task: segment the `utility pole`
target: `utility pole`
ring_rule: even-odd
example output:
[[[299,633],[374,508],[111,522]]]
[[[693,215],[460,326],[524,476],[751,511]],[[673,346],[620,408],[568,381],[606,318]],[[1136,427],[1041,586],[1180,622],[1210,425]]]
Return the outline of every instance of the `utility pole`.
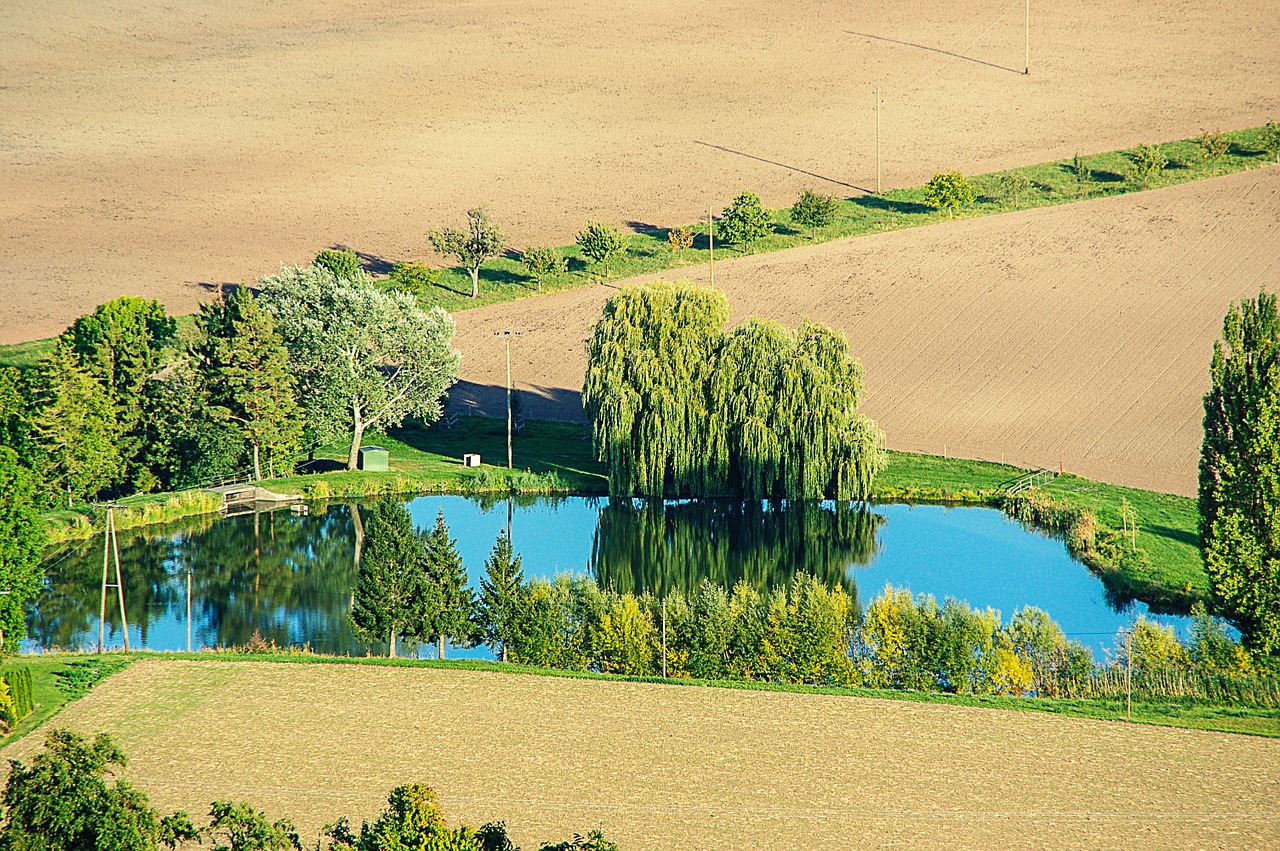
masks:
[[[708,211],[708,231],[710,259],[709,270],[709,284],[714,287],[714,242],[712,212],[712,208],[709,204]]]
[[[664,679],[668,677],[667,670],[667,597],[664,595],[662,603],[662,675]]]
[[[186,618],[187,636],[186,649],[189,654],[192,649],[192,625],[191,620],[192,598],[192,571],[188,567],[187,574],[187,614]]]
[[[117,537],[114,519],[114,504],[107,504],[104,537],[104,562],[101,589],[98,652],[103,652],[105,643],[105,620],[107,589],[113,586],[117,591],[123,638],[124,651],[129,652],[128,626],[122,584],[122,579]],[[115,566],[115,583],[109,583],[109,557],[114,552]]]
[[[1024,75],[1029,75],[1029,8],[1030,0],[1025,0],[1025,56]]]
[[[1131,642],[1132,634],[1132,628],[1126,633],[1126,719],[1131,721],[1131,684],[1132,662]]]
[[[494,332],[494,336],[500,336],[504,338],[506,353],[506,377],[507,423],[507,452],[508,470],[513,469],[513,452],[512,443],[513,425],[512,402],[512,391],[510,349],[511,336],[520,336],[522,332],[509,330]]]
[[[876,190],[877,194],[881,194],[881,170],[880,147],[880,108],[881,100],[879,87],[875,91],[876,96],[875,119],[875,146],[876,168]]]

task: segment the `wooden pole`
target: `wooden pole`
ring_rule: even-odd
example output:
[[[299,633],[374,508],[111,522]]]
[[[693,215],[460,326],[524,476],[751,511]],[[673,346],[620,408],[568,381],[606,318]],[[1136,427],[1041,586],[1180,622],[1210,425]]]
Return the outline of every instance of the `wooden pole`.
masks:
[[[99,636],[97,649],[98,653],[102,653],[104,648],[106,595],[107,591],[110,544],[108,534],[110,513],[108,513],[108,519],[104,526],[104,555],[101,590]]]
[[[186,648],[189,654],[192,649],[192,627],[191,620],[192,598],[192,573],[190,569],[187,572],[187,637]]]
[[[1029,6],[1030,0],[1025,0],[1025,56],[1024,75],[1029,75]]]
[[[876,95],[875,124],[875,142],[876,172],[876,190],[877,194],[881,194],[881,170],[880,147],[880,89],[876,88]]]
[[[664,679],[667,677],[667,599],[664,594],[662,608],[662,675]]]
[[[506,349],[507,394],[507,445],[508,467],[509,470],[513,469],[512,434],[512,395],[511,376],[510,353],[510,336],[505,337]]]
[[[1131,721],[1131,683],[1132,661],[1131,644],[1132,628],[1126,635],[1126,719]]]
[[[708,211],[708,231],[710,259],[709,266],[709,284],[714,287],[714,242],[712,212],[712,208],[709,204]]]
[[[121,619],[124,651],[128,652],[130,648],[129,644],[128,627],[123,590],[122,576],[118,546],[118,537],[116,532],[113,513],[113,509],[108,509],[108,522],[111,528],[111,535],[114,554],[116,573],[116,583]]]

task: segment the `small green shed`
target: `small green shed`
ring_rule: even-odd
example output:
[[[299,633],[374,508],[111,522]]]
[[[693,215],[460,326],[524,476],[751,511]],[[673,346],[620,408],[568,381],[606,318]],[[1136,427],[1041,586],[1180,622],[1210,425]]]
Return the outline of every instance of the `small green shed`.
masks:
[[[358,467],[362,471],[381,472],[387,472],[389,468],[389,451],[383,447],[375,446],[364,446],[359,450]]]

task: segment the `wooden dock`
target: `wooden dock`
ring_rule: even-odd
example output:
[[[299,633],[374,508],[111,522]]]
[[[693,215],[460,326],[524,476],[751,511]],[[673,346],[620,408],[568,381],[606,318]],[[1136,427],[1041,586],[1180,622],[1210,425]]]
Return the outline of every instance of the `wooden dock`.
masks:
[[[260,511],[270,511],[279,508],[302,504],[302,497],[295,494],[278,494],[252,483],[245,483],[219,486],[208,488],[209,491],[222,494],[224,499],[223,511],[229,514],[236,514]]]

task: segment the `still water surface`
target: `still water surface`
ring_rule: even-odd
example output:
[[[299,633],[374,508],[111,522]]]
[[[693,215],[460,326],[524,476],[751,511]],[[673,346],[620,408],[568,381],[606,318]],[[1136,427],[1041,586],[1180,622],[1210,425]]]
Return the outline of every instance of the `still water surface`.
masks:
[[[1140,602],[1119,609],[1109,601],[1101,581],[1069,556],[1063,542],[1026,529],[994,509],[879,504],[869,513],[825,503],[770,507],[720,501],[693,501],[652,505],[579,497],[486,501],[454,496],[425,496],[407,501],[414,522],[426,531],[442,511],[476,588],[496,536],[510,523],[526,577],[552,577],[561,573],[587,574],[620,591],[688,589],[705,577],[729,585],[743,578],[763,588],[784,584],[799,569],[846,588],[864,604],[890,585],[999,610],[1006,619],[1018,608],[1030,604],[1046,610],[1068,634],[1091,647],[1100,660],[1119,629],[1147,610]],[[354,504],[316,506],[308,517],[281,512],[226,518],[214,516],[119,533],[131,646],[157,650],[182,650],[187,642],[187,572],[191,572],[192,648],[243,645],[256,631],[281,646],[307,643],[319,653],[385,653],[385,646],[357,642],[346,619],[356,578]],[[30,613],[25,649],[86,648],[96,645],[103,542],[98,538],[49,553],[45,587]],[[107,645],[123,645],[113,598],[107,613]],[[459,650],[449,655],[485,657],[486,650]],[[430,647],[409,649],[428,656]]]

